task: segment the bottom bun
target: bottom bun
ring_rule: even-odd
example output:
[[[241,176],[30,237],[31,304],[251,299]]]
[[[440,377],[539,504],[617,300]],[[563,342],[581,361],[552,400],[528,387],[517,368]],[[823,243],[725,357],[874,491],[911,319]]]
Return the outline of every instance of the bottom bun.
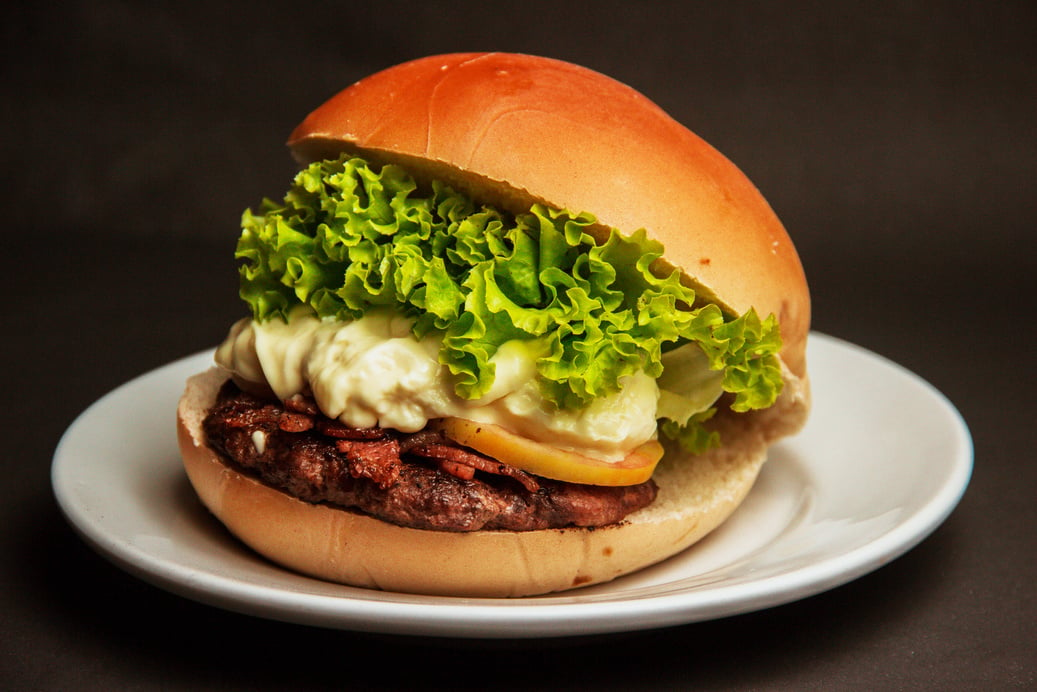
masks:
[[[517,532],[508,531],[442,532],[400,527],[351,510],[301,501],[234,469],[206,444],[201,424],[227,374],[215,369],[190,378],[178,408],[178,439],[187,475],[201,501],[234,535],[261,555],[290,569],[325,580],[369,588],[422,594],[483,597],[512,597],[541,594],[604,582],[651,565],[684,550],[721,524],[743,500],[756,479],[771,439],[798,428],[808,405],[804,386],[796,396],[786,391],[782,409],[750,426],[741,420],[734,425],[745,430],[721,430],[726,445],[690,460],[668,453],[654,476],[660,490],[656,501],[619,524],[594,529],[570,528]]]

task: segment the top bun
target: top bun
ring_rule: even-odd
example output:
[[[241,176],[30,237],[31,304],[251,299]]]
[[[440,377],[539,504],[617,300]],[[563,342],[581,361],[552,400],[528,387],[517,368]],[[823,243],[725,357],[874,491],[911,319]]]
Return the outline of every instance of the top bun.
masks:
[[[514,211],[525,211],[534,202],[595,216],[600,224],[629,233],[642,228],[666,247],[660,273],[679,268],[702,297],[740,315],[753,306],[762,317],[772,313],[779,319],[783,341],[782,359],[792,374],[804,379],[806,339],[810,320],[810,300],[802,266],[785,229],[760,193],[735,165],[637,91],[595,71],[553,59],[504,53],[468,53],[427,57],[393,67],[354,83],[311,113],[291,134],[288,144],[301,163],[336,157],[344,152],[360,154],[373,161],[405,165],[419,180],[437,178],[477,198]]]

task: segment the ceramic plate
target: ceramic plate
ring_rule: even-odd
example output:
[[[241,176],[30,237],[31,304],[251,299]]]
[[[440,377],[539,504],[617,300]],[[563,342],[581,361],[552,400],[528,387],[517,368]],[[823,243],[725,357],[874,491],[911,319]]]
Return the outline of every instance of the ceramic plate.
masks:
[[[808,350],[814,401],[812,416],[802,433],[775,446],[752,492],[730,520],[693,548],[656,566],[606,584],[554,595],[519,599],[485,599],[430,597],[359,589],[314,580],[281,569],[239,544],[201,507],[183,474],[176,443],[174,410],[186,378],[211,364],[210,352],[187,357],[146,374],[114,390],[83,412],[66,431],[55,453],[51,476],[57,500],[71,524],[96,550],[135,575],[178,594],[226,609],[297,623],[372,632],[457,637],[530,637],[586,635],[661,627],[722,617],[785,603],[824,591],[870,572],[909,550],[933,531],[956,506],[970,479],[973,448],[967,427],[954,406],[929,384],[892,362],[846,342],[814,332]]]

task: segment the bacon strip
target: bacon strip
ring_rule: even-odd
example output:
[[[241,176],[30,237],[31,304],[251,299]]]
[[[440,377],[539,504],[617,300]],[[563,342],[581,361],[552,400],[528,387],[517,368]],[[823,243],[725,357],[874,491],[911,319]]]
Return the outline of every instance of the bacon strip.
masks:
[[[388,434],[386,430],[379,428],[357,428],[351,427],[339,421],[321,417],[318,419],[316,427],[320,434],[338,439],[359,440],[368,440],[368,441],[384,439]]]
[[[461,448],[439,444],[421,444],[408,449],[414,454],[439,461],[442,469],[448,472],[456,465],[462,465],[488,473],[509,477],[519,482],[531,493],[536,493],[540,487],[538,482],[529,474],[509,465],[480,455]],[[442,466],[444,461],[450,464],[446,467]]]
[[[401,440],[401,453],[406,453],[417,447],[438,444],[450,444],[449,439],[444,436],[440,430],[426,428],[415,433],[404,436]]]
[[[315,423],[313,417],[302,413],[297,413],[286,411],[281,413],[278,419],[278,427],[285,432],[304,432],[313,428]]]
[[[383,440],[359,440],[339,439],[334,443],[337,450],[346,455],[350,473],[354,478],[365,477],[376,483],[384,490],[397,482],[401,471],[399,442],[391,437]]]
[[[444,472],[464,480],[473,480],[476,470],[474,467],[447,460],[440,459],[438,463],[439,468]]]

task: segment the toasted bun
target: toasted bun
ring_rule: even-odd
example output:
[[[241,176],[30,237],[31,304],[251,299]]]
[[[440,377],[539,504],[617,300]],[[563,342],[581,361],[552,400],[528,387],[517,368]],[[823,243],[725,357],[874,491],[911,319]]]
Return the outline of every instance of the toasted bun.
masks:
[[[288,142],[298,160],[308,162],[354,151],[376,161],[405,164],[418,178],[439,178],[479,198],[519,212],[534,202],[595,215],[601,224],[630,233],[643,227],[667,249],[660,271],[678,267],[704,297],[741,314],[753,306],[762,317],[772,313],[779,317],[784,345],[782,357],[792,374],[805,377],[805,349],[810,320],[810,300],[800,260],[782,224],[756,188],[736,166],[638,92],[597,72],[560,61],[524,55],[467,53],[424,58],[393,67],[355,83],[315,110],[292,133]]]
[[[661,490],[654,504],[629,516],[624,523],[594,530],[573,528],[521,532],[495,531],[453,533],[404,528],[346,509],[300,501],[231,467],[206,444],[201,424],[227,374],[216,368],[190,378],[178,407],[178,441],[188,477],[201,501],[232,533],[258,553],[290,569],[325,580],[357,586],[412,593],[482,597],[508,597],[540,594],[603,582],[663,560],[695,543],[726,519],[751,489],[765,457],[768,436],[759,432],[769,426],[754,426],[754,434],[730,435],[733,442],[684,464],[674,457],[666,458],[654,476]],[[733,415],[727,422],[737,425],[743,421]]]

